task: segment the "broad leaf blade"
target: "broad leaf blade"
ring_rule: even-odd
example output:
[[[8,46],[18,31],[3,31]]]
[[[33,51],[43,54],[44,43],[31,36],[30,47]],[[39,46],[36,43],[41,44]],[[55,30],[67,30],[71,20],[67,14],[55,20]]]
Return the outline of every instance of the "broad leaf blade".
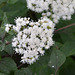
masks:
[[[75,39],[70,39],[72,40],[68,40],[60,50],[67,56],[74,55],[75,53]]]
[[[0,51],[3,51],[5,48],[5,43],[3,43],[0,39]]]
[[[49,64],[49,66],[56,69],[56,70],[59,69],[60,66],[65,62],[66,58],[64,54],[59,50],[55,49],[57,50],[54,49],[51,54]]]
[[[29,68],[23,68],[21,69],[16,71],[14,75],[32,75],[32,73]]]
[[[8,0],[8,3],[11,4],[15,4],[18,0]]]
[[[1,60],[0,61],[0,72],[7,74],[11,74],[11,72],[13,72],[17,70],[17,68],[15,62],[10,58],[5,58]]]
[[[75,75],[75,61],[70,57],[68,57],[66,61],[62,66],[59,71],[59,75]]]

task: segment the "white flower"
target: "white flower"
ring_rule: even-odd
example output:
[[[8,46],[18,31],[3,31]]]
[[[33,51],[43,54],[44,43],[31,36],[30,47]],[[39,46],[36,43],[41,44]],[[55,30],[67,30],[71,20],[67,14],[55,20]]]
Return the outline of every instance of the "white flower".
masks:
[[[29,19],[25,17],[26,18],[20,18],[20,17],[16,19],[16,25],[13,25],[12,28],[17,34],[16,35],[12,40],[12,46],[16,52],[17,53],[21,54],[22,55],[21,60],[22,58],[21,62],[31,64],[34,62],[36,62],[37,59],[38,61],[39,56],[40,56],[44,55],[45,51],[46,50],[42,50],[45,48],[46,49],[50,48],[50,45],[51,47],[54,43],[54,41],[52,39],[54,28],[55,24],[54,26],[54,23],[45,16],[46,17],[42,17],[42,18],[37,21],[39,22],[35,22],[29,21]],[[8,26],[9,28],[10,23]],[[23,24],[24,23],[26,24]]]
[[[49,17],[50,15],[51,21],[52,19],[55,24],[59,22],[60,18],[62,18],[64,20],[69,20],[72,18],[70,17],[73,13],[74,15],[75,9],[75,0],[26,0],[27,2],[27,7],[32,10],[39,13],[39,12],[43,12],[42,15],[43,16],[48,16]],[[45,14],[44,12],[45,10]],[[68,17],[68,15],[69,15],[69,16]]]
[[[5,27],[6,25],[5,31],[8,32],[9,32],[10,28],[11,30],[12,25],[10,24],[6,24]]]
[[[7,32],[9,32],[10,28],[8,27],[6,27],[5,30]]]
[[[49,0],[26,0],[27,2],[27,7],[32,10],[37,12],[41,12],[45,10],[48,10],[49,8],[49,2],[52,2]]]

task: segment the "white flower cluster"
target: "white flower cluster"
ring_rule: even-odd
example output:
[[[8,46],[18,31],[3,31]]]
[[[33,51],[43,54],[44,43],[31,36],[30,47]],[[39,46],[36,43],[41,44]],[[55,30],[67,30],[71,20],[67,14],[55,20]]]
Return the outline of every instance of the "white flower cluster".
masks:
[[[61,17],[63,20],[70,20],[71,19],[71,15],[74,14],[75,8],[75,0],[55,0],[57,1],[53,1],[52,6],[51,4],[53,14],[52,17],[53,17],[53,21],[56,23],[58,23],[58,21]]]
[[[54,23],[58,23],[59,19],[62,18],[64,20],[70,20],[71,19],[71,15],[74,14],[75,10],[75,0],[27,0],[27,7],[32,10],[39,13],[40,12],[41,12],[45,10],[46,12],[47,13],[42,13],[42,14],[47,16],[51,16],[54,22]]]
[[[15,35],[12,41],[12,47],[14,47],[14,49],[16,52],[17,53],[21,54],[22,55],[21,60],[22,58],[21,62],[31,64],[37,60],[38,60],[38,57],[44,55],[45,50],[43,49],[47,49],[51,47],[49,46],[51,46],[55,43],[54,42],[52,38],[55,24],[50,20],[46,17],[42,17],[42,18],[37,21],[39,22],[36,22],[30,21],[30,18],[25,18],[27,17],[24,18],[20,18],[20,17],[16,19],[16,21],[15,19],[16,25],[7,24],[6,27],[5,31],[6,30],[8,33],[8,26],[10,31],[10,28],[14,30],[17,34],[16,37]]]
[[[49,3],[53,0],[26,0],[27,2],[28,7],[27,5],[27,7],[32,10],[37,12],[41,12],[45,10],[48,10],[49,8]]]

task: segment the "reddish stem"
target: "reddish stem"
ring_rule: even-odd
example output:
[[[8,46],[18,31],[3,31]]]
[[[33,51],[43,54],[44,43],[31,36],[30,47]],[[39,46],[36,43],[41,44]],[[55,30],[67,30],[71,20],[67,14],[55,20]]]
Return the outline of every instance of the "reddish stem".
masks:
[[[64,27],[60,28],[54,31],[57,32],[64,29],[68,28],[75,25],[75,23],[73,24],[71,24]]]

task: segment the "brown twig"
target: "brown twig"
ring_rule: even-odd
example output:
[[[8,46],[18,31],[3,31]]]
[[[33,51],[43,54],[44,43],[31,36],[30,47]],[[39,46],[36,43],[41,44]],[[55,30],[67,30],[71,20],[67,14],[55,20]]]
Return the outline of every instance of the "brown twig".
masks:
[[[75,23],[73,24],[71,24],[64,27],[60,28],[54,31],[57,32],[64,29],[68,28],[75,25]]]
[[[6,42],[6,46],[7,45],[11,44],[11,42]]]
[[[21,64],[17,67],[18,69],[22,67],[24,64],[23,63]]]

